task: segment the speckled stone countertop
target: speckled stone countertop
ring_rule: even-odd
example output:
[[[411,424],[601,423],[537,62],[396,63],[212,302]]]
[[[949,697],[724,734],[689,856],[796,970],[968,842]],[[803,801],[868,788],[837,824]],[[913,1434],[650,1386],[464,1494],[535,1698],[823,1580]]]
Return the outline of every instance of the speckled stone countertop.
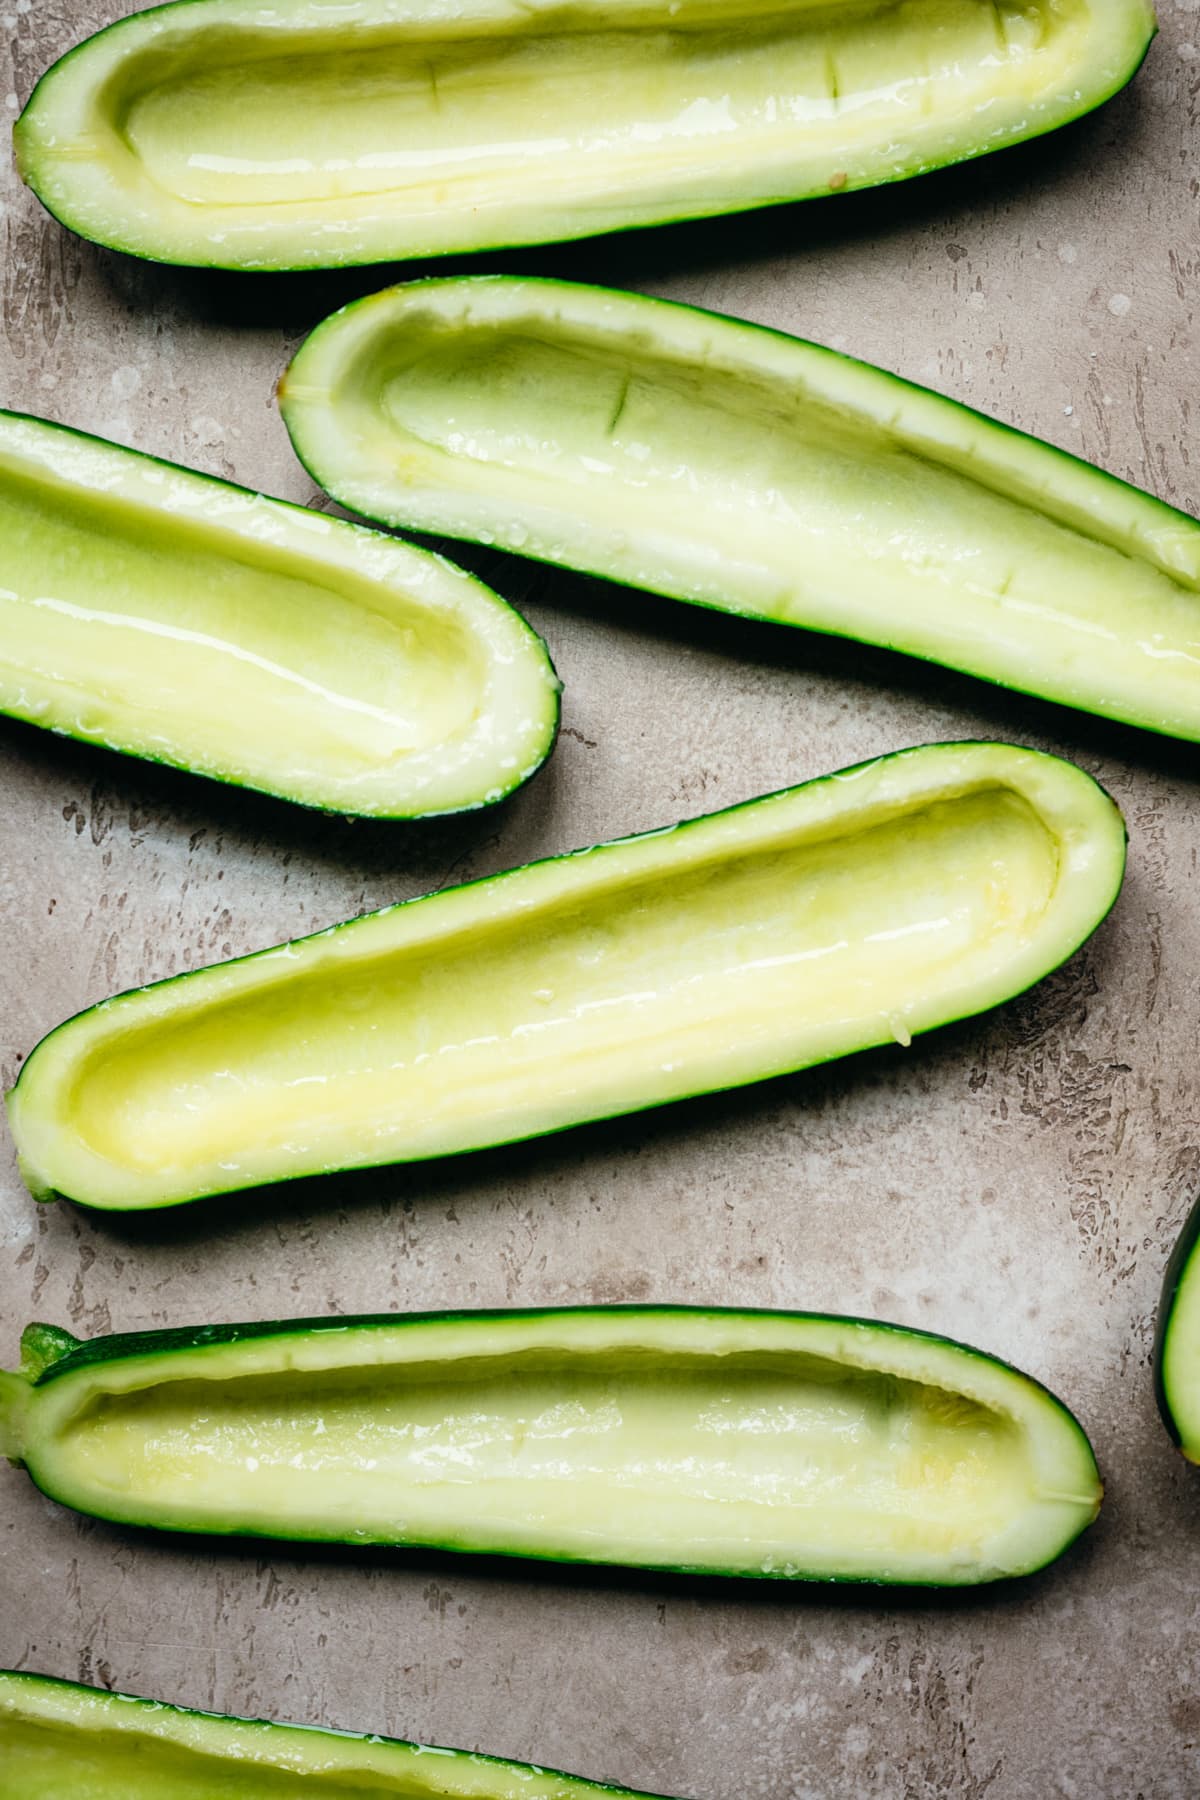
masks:
[[[1081,1413],[1109,1484],[1101,1522],[1052,1572],[1008,1591],[953,1597],[732,1586],[363,1553],[168,1541],[81,1520],[42,1499],[22,1474],[0,1469],[0,1661],[223,1711],[261,1713],[477,1747],[701,1800],[848,1800],[860,1796],[1188,1800],[1200,1791],[1200,1481],[1172,1451],[1153,1410],[1148,1357],[1161,1268],[1200,1178],[1198,754],[885,654],[709,615],[491,555],[473,560],[546,634],[566,685],[563,738],[546,772],[500,812],[417,829],[345,826],[0,723],[1,1072],[6,1086],[43,1030],[110,991],[279,940],[401,896],[743,798],[913,741],[993,734],[1072,755],[1114,792],[1131,827],[1130,877],[1114,915],[1066,969],[1000,1013],[831,1069],[433,1169],[375,1173],[140,1222],[34,1206],[0,1142],[0,1362],[14,1362],[20,1326],[34,1315],[88,1333],[170,1323],[366,1309],[660,1299],[843,1309],[934,1328],[994,1349],[1044,1379]],[[1200,68],[1195,0],[1179,0],[1133,87],[1094,117],[1027,148],[882,193],[485,263],[563,273],[701,302],[849,349],[1077,451],[1194,513],[1200,510],[1196,105]],[[142,267],[78,242],[46,217],[6,169],[0,400],[305,503],[325,504],[292,456],[271,395],[286,356],[316,318],[381,275],[233,278]],[[9,0],[0,50],[10,117],[52,57],[123,9],[102,0]]]

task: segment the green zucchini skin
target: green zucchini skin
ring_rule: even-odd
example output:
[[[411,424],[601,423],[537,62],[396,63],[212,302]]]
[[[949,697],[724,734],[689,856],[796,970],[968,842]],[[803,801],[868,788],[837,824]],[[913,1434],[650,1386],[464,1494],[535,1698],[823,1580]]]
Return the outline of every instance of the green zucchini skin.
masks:
[[[1165,1270],[1158,1307],[1152,1362],[1155,1396],[1161,1418],[1173,1442],[1190,1462],[1200,1463],[1200,1361],[1196,1356],[1196,1333],[1200,1318],[1200,1199],[1193,1206],[1173,1248]]]
[[[879,16],[868,34],[856,18],[693,0],[682,15],[634,0],[584,0],[543,17],[472,0],[451,18],[428,0],[349,0],[331,20],[313,0],[283,0],[268,12],[243,0],[181,0],[121,19],[69,51],[43,75],[14,129],[19,172],[52,215],[93,242],[159,262],[255,271],[333,267],[566,240],[838,194],[911,177],[1036,137],[1093,110],[1133,78],[1157,27],[1147,0],[1092,0],[1090,6],[942,7],[924,34],[914,10]],[[490,56],[502,64],[494,82],[483,71]],[[392,109],[374,118],[384,91]]]
[[[1068,762],[1003,744],[941,744],[903,752],[696,820],[440,891],[275,949],[176,977],[101,1003],[54,1029],[28,1057],[7,1104],[24,1176],[34,1195],[108,1209],[159,1207],[303,1175],[459,1154],[758,1080],[919,1033],[1010,999],[1067,959],[1109,912],[1124,877],[1125,835],[1120,813],[1099,786]]]
[[[560,686],[544,643],[500,596],[440,556],[31,415],[0,412],[0,545],[5,591],[0,597],[0,713],[82,741],[338,815],[400,820],[471,810],[503,800],[541,767],[557,736]]]
[[[26,1329],[21,1372],[0,1375],[0,1448],[51,1498],[90,1515],[146,1528],[303,1541],[335,1541],[667,1570],[680,1574],[932,1586],[970,1586],[1034,1572],[1057,1558],[1096,1517],[1103,1493],[1091,1446],[1077,1418],[1041,1384],[994,1356],[933,1333],[845,1316],[716,1307],[638,1305],[301,1319],[142,1332],[79,1342],[50,1326]],[[374,1454],[413,1429],[421,1444],[406,1467],[406,1451]],[[262,1421],[254,1411],[256,1383],[264,1394]],[[452,1476],[436,1473],[448,1449]],[[160,1450],[170,1477],[155,1472]]]
[[[0,1671],[0,1766],[5,1767],[5,1800],[119,1800],[200,1800],[203,1795],[340,1796],[342,1800],[378,1800],[392,1793],[404,1800],[530,1800],[667,1800],[660,1797],[481,1754],[420,1745],[405,1740],[205,1712],[22,1671]]]
[[[705,607],[876,644],[1071,707],[1191,741],[1200,740],[1200,522],[1069,454],[886,371],[784,333],[674,302],[548,279],[480,276],[423,279],[353,302],[318,325],[296,354],[278,389],[294,450],[316,482],[354,512],[389,524],[491,545]]]

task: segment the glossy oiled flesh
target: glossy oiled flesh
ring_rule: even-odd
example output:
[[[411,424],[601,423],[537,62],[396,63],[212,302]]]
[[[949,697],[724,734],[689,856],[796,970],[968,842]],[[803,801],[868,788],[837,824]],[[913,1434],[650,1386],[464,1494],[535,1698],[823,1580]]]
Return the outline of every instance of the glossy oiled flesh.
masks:
[[[303,791],[309,771],[351,779],[449,737],[471,719],[481,700],[481,656],[459,625],[347,571],[319,570],[286,549],[222,533],[218,517],[202,523],[112,497],[88,495],[0,460],[0,707],[61,730],[252,778],[267,772]]]
[[[509,326],[441,324],[415,309],[390,339],[382,334],[347,378],[340,397],[370,441],[373,416],[381,482],[397,458],[396,507],[405,513],[404,481],[422,486],[421,465],[408,447],[419,443],[431,481],[453,495],[480,494],[505,519],[537,511],[533,552],[639,580],[642,585],[868,638],[1126,717],[1185,721],[1192,735],[1200,729],[1200,608],[1196,581],[1180,582],[1096,521],[1086,534],[1054,517],[1054,500],[1008,492],[983,457],[905,440],[905,429],[806,393],[802,381],[732,363],[728,334],[711,359],[645,352],[627,330],[606,343],[603,331],[534,319]],[[629,553],[589,566],[589,527],[627,539]],[[696,588],[697,545],[711,549],[705,586]],[[521,548],[525,536],[498,525],[499,540]]]
[[[406,206],[433,211],[488,196],[501,183],[561,184],[561,198],[620,185],[665,183],[698,164],[718,171],[756,155],[820,156],[824,144],[852,152],[885,144],[936,113],[947,129],[969,121],[983,99],[1018,103],[1023,95],[1054,87],[1087,29],[1087,7],[1008,4],[1008,0],[910,0],[909,4],[792,5],[787,8],[672,0],[661,5],[515,7],[492,18],[468,13],[457,22],[415,17],[408,27],[370,30],[343,21],[289,42],[282,32],[256,35],[252,25],[190,46],[182,52],[149,48],[127,65],[107,104],[145,176],[167,193],[192,203],[235,207],[314,202],[344,209],[348,200],[403,193]],[[828,184],[847,178],[829,149]]]
[[[1036,931],[1057,879],[1056,841],[1027,802],[1011,789],[987,786],[830,837],[797,833],[749,853],[688,857],[686,832],[669,867],[641,880],[604,880],[604,857],[578,865],[583,890],[478,919],[433,941],[305,968],[285,958],[257,990],[108,1035],[79,1058],[66,1113],[83,1141],[121,1166],[147,1172],[214,1161],[223,1170],[276,1145],[344,1162],[383,1156],[390,1134],[406,1145],[486,1143],[532,1117],[545,1126],[712,1085],[814,1060],[892,1035],[904,1040],[909,1005],[937,1020],[964,1008]],[[538,870],[515,877],[535,897]],[[442,916],[429,902],[430,932]]]
[[[55,1461],[94,1494],[149,1517],[242,1523],[271,1518],[298,1535],[335,1522],[343,1533],[492,1548],[535,1546],[602,1555],[701,1563],[757,1557],[805,1566],[805,1556],[871,1570],[907,1554],[971,1558],[1033,1498],[1025,1439],[1010,1418],[936,1386],[847,1367],[807,1354],[736,1353],[717,1356],[559,1352],[445,1363],[176,1382],[95,1400],[67,1427]]]
[[[333,1795],[342,1800],[376,1800],[384,1795],[412,1800],[425,1800],[431,1791],[426,1785],[383,1784],[367,1775],[361,1781],[342,1775],[331,1779],[239,1764],[164,1743],[137,1733],[80,1732],[53,1725],[0,1720],[0,1762],[5,1800],[219,1800],[305,1800],[305,1796]]]

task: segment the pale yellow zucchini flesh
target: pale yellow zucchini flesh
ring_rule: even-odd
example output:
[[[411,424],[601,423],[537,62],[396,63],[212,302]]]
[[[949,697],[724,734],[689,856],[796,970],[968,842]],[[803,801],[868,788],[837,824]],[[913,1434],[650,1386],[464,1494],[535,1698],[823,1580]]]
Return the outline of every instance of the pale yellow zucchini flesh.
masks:
[[[45,75],[15,128],[20,171],[49,209],[70,227],[104,244],[161,261],[247,268],[331,266],[580,236],[890,182],[1040,134],[1098,105],[1134,74],[1155,27],[1147,0],[568,0],[567,5],[511,4],[509,0],[345,0],[334,8],[317,0],[191,0],[125,19],[70,52]]]
[[[429,1747],[399,1740],[205,1713],[22,1672],[0,1671],[0,1766],[5,1800],[309,1800],[386,1800],[605,1800],[655,1800],[652,1796],[473,1753]]]
[[[1072,1414],[1039,1384],[986,1354],[922,1332],[839,1317],[663,1306],[395,1317],[391,1315],[150,1333],[77,1345],[56,1333],[50,1368],[0,1376],[0,1448],[23,1463],[44,1492],[84,1513],[167,1529],[406,1545],[740,1575],[968,1585],[1032,1571],[1056,1557],[1095,1517],[1102,1494],[1089,1442]]]
[[[69,736],[346,815],[407,818],[474,808],[501,799],[533,774],[551,750],[558,722],[558,683],[543,642],[497,594],[437,556],[345,522],[291,506],[36,418],[0,412],[0,712]]]
[[[571,283],[512,277],[463,277],[409,283],[352,304],[316,327],[281,382],[281,406],[298,455],[319,483],[352,510],[379,521],[503,547],[701,605],[879,644],[1082,709],[1183,738],[1200,739],[1200,522],[1091,465],[880,369],[781,333],[678,304]]]
[[[163,1205],[310,1172],[432,1156],[500,1143],[817,1063],[874,1044],[897,1042],[1015,995],[1065,960],[1108,911],[1123,879],[1124,833],[1119,811],[1090,777],[1061,760],[1004,745],[950,744],[907,751],[715,815],[437,893],[251,958],[218,965],[105,1002],[53,1031],[28,1057],[8,1105],[23,1170],[34,1192],[116,1209]]]

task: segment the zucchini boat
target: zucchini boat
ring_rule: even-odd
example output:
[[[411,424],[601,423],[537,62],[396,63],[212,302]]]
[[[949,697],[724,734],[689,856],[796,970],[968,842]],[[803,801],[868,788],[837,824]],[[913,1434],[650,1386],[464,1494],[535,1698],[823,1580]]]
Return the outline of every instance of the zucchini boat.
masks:
[[[321,1319],[151,1332],[79,1342],[51,1326],[26,1330],[22,1373],[0,1375],[0,1451],[23,1464],[43,1493],[79,1511],[118,1522],[195,1532],[410,1546],[742,1576],[967,1585],[1032,1572],[1056,1558],[1097,1515],[1102,1492],[1090,1443],[1076,1419],[1041,1385],[988,1355],[918,1330],[823,1315],[665,1306]]]
[[[1200,1201],[1195,1203],[1167,1263],[1159,1304],[1153,1364],[1156,1396],[1161,1416],[1172,1438],[1189,1461],[1200,1464],[1200,1242]]]
[[[75,48],[43,77],[15,128],[19,171],[51,213],[87,238],[155,261],[247,269],[327,267],[571,238],[892,182],[1040,135],[1098,106],[1135,74],[1156,26],[1147,0],[855,0],[799,0],[576,0],[569,6],[515,5],[499,0],[344,0],[333,8],[319,0],[189,0],[125,18]]]
[[[1023,990],[1068,957],[1108,912],[1122,881],[1125,841],[1120,812],[1087,774],[1053,757],[999,744],[946,744],[911,750],[678,826],[526,866],[390,908],[266,952],[209,967],[104,1002],[59,1026],[29,1055],[8,1104],[24,1176],[35,1194],[116,1210],[161,1206],[304,1174],[449,1154],[506,1142],[807,1066],[979,1012]]]
[[[473,1753],[430,1747],[393,1739],[201,1712],[24,1672],[0,1671],[0,1756],[6,1800],[207,1800],[240,1795],[262,1800],[331,1796],[339,1800],[527,1800],[599,1800],[605,1795],[633,1800],[654,1800],[653,1796]]]
[[[533,774],[553,746],[558,719],[558,683],[543,642],[497,594],[443,559],[373,532],[32,417],[0,412],[0,712],[72,737],[343,814],[404,819],[478,807],[501,799]]]
[[[555,281],[478,277],[414,282],[352,304],[320,325],[300,349],[281,385],[283,413],[297,453],[320,485],[352,509],[375,519],[510,549],[694,603],[884,645],[1046,698],[1184,738],[1200,739],[1200,523],[1061,451],[871,366],[771,330],[671,303]]]

